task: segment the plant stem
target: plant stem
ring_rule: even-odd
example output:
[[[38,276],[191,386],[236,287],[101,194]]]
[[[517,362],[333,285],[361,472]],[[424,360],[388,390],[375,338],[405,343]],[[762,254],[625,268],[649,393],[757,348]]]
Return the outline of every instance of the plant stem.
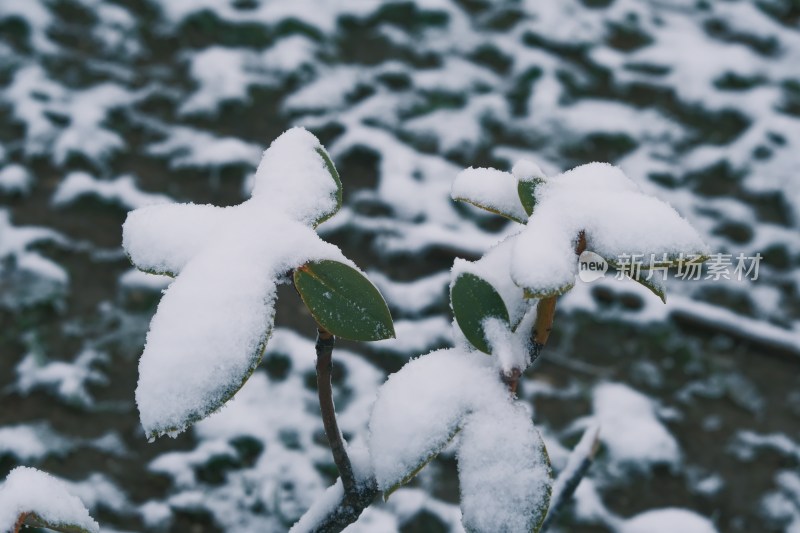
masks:
[[[557,296],[552,296],[540,300],[537,305],[537,316],[534,324],[533,331],[532,362],[536,359],[546,344],[552,329],[556,306]],[[587,243],[584,231],[580,231],[576,239],[575,252],[578,256],[586,250]]]
[[[342,494],[338,501],[329,504],[320,501],[316,502],[301,520],[290,529],[291,533],[339,533],[351,524],[357,521],[364,509],[371,505],[379,491],[374,478],[362,481],[357,494],[353,497]],[[322,504],[321,508],[315,509],[318,504]]]
[[[30,513],[24,512],[19,515],[19,516],[17,520],[14,525],[13,533],[19,533],[25,522]]]
[[[338,426],[333,398],[332,385],[332,353],[336,338],[329,332],[322,328],[318,328],[318,334],[315,348],[317,356],[316,364],[318,395],[324,429],[331,449],[334,461],[338,469],[342,482],[346,497],[357,494],[357,486],[352,467],[343,438]]]

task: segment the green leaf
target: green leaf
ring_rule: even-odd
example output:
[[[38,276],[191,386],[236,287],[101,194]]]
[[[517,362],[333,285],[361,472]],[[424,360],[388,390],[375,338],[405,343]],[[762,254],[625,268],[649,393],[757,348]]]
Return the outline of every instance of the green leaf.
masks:
[[[336,196],[336,205],[334,209],[329,212],[324,214],[314,222],[314,227],[315,227],[332,217],[341,207],[342,203],[342,193],[343,189],[340,177],[334,164],[325,149],[320,147],[315,149],[316,151],[322,158],[326,168],[337,185]]]
[[[340,262],[328,260],[307,263],[294,271],[294,283],[303,301],[319,325],[336,336],[351,340],[372,341],[395,337],[391,314],[382,296],[375,286],[362,274],[353,268]]]
[[[528,216],[532,214],[535,207],[536,200],[535,197],[535,190],[537,186],[545,181],[543,178],[533,178],[535,179],[524,181],[519,181],[518,186],[518,194],[523,207]]]
[[[469,273],[463,273],[457,277],[451,288],[451,301],[455,318],[460,328],[469,342],[479,350],[486,353],[491,354],[483,329],[483,322],[486,318],[493,317],[510,322],[509,313],[501,296],[490,283],[476,275]]]

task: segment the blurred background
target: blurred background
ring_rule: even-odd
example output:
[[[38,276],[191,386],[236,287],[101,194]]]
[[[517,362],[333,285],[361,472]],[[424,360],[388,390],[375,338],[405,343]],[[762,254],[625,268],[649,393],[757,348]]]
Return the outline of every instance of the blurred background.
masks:
[[[319,231],[371,274],[394,312],[398,339],[369,344],[341,343],[334,354],[336,401],[345,435],[362,441],[376,388],[411,357],[452,343],[447,288],[453,257],[476,258],[511,231],[514,223],[449,200],[450,181],[465,166],[508,168],[521,158],[531,159],[551,175],[592,160],[616,163],[647,192],[669,202],[698,228],[715,253],[762,255],[757,280],[669,280],[667,305],[630,280],[581,283],[561,301],[546,355],[520,384],[520,396],[531,403],[556,471],[591,421],[602,423],[599,459],[559,522],[561,532],[630,532],[633,517],[658,509],[682,508],[710,518],[721,532],[800,532],[800,176],[800,4],[795,0],[567,0],[561,1],[379,0],[0,0],[0,480],[15,465],[36,466],[69,481],[107,531],[285,531],[336,477],[316,405],[312,320],[290,287],[280,293],[277,326],[261,367],[229,406],[178,437],[146,443],[134,402],[138,360],[150,318],[169,279],[134,272],[119,245],[126,211],[156,202],[238,203],[249,196],[250,177],[267,145],[288,126],[305,125],[327,146],[343,178],[345,207]],[[405,488],[368,510],[352,531],[459,532],[457,464],[449,449]],[[674,511],[658,520],[668,531],[682,531]]]

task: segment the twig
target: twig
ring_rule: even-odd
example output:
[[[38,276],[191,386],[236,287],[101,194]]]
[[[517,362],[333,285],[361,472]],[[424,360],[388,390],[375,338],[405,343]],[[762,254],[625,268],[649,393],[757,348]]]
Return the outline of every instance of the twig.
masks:
[[[324,497],[316,503],[306,513],[291,529],[291,533],[339,533],[359,518],[364,509],[372,503],[378,493],[377,484],[373,478],[362,481],[356,494],[351,497],[342,492],[337,500],[328,505]],[[317,505],[328,508],[318,508]]]
[[[333,398],[331,377],[332,373],[332,353],[336,338],[329,332],[319,327],[315,348],[317,356],[316,366],[319,401],[324,428],[332,453],[334,461],[341,477],[345,495],[349,496],[357,493],[357,486],[351,463],[345,446],[343,438],[338,426]]]
[[[567,503],[572,499],[577,488],[591,467],[599,447],[599,427],[595,426],[587,429],[580,441],[573,451],[568,460],[567,464],[554,485],[550,508],[538,533],[545,533],[558,517]]]

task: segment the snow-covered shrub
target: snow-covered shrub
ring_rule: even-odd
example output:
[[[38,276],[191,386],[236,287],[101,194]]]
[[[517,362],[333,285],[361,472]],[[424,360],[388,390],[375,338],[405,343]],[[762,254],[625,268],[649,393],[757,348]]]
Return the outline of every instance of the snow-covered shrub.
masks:
[[[590,250],[614,265],[622,254],[659,257],[658,267],[669,267],[686,257],[705,257],[708,252],[698,233],[670,206],[645,194],[615,166],[597,163],[587,164],[548,180],[534,163],[522,161],[509,173],[491,169],[467,169],[456,178],[452,190],[453,199],[465,201],[525,225],[474,262],[457,259],[452,270],[451,299],[457,348],[430,353],[406,365],[382,387],[372,413],[370,451],[378,487],[387,495],[410,479],[458,435],[458,455],[462,513],[465,527],[471,531],[538,531],[548,511],[551,487],[548,454],[525,406],[514,399],[518,379],[544,347],[551,328],[556,297],[573,287],[578,271],[578,255]],[[663,285],[648,284],[651,289],[664,299]]]
[[[256,173],[251,199],[233,207],[187,204],[152,205],[132,211],[123,225],[123,245],[133,264],[141,270],[176,277],[167,289],[152,320],[140,366],[136,398],[142,424],[149,439],[179,432],[223,406],[243,385],[260,362],[272,329],[278,283],[288,283],[293,272],[293,283],[322,330],[353,340],[380,340],[394,335],[391,316],[380,293],[337,247],[322,240],[313,229],[340,209],[342,198],[341,181],[329,157],[314,135],[297,127],[284,133],[266,150]]]
[[[334,335],[357,340],[380,340],[394,335],[392,318],[380,293],[338,248],[320,239],[313,228],[337,212],[341,204],[341,181],[329,157],[314,135],[297,127],[281,135],[264,154],[255,176],[251,199],[232,207],[186,204],[151,205],[131,212],[123,227],[123,245],[134,265],[144,271],[174,276],[151,323],[141,363],[136,399],[147,437],[178,433],[219,408],[239,390],[259,364],[272,328],[277,285],[291,280],[317,323],[317,380],[322,419],[341,479],[295,524],[294,531],[339,531],[355,521],[380,491],[386,499],[453,441],[457,449],[463,522],[468,531],[539,531],[575,489],[597,444],[597,428],[590,428],[562,477],[554,485],[547,451],[527,405],[516,398],[517,382],[543,349],[552,326],[556,299],[574,285],[578,269],[578,255],[589,250],[619,268],[618,257],[636,254],[661,258],[649,267],[668,268],[690,257],[703,259],[709,253],[696,231],[670,206],[644,193],[616,167],[597,162],[548,179],[535,164],[522,161],[509,173],[491,169],[467,169],[455,179],[451,195],[520,223],[519,229],[474,262],[457,259],[451,273],[450,293],[456,346],[414,359],[383,384],[371,412],[367,447],[348,447],[337,427],[330,384],[330,369]],[[663,298],[664,286],[632,276]]]

